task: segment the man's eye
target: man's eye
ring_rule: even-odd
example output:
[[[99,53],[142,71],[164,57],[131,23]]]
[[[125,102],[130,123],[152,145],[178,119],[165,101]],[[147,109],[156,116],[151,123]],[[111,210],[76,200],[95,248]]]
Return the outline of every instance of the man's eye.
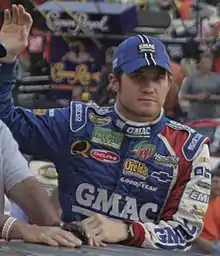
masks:
[[[159,81],[164,79],[165,78],[164,75],[158,75],[160,74],[156,75],[153,79],[155,81]]]
[[[143,79],[143,75],[139,74],[135,74],[131,75],[131,78],[137,80],[139,80]]]

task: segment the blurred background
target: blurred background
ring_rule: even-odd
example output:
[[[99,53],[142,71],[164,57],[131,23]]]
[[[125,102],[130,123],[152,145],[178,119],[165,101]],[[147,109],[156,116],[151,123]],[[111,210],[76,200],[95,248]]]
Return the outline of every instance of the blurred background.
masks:
[[[34,109],[68,106],[70,100],[94,101],[101,105],[114,105],[114,94],[108,80],[108,75],[111,71],[112,55],[116,46],[124,39],[129,36],[141,33],[158,37],[164,42],[172,60],[173,81],[165,105],[165,109],[167,116],[182,123],[186,123],[210,137],[213,169],[220,161],[220,48],[220,0],[105,0],[101,1],[87,0],[78,1],[16,0],[0,0],[0,26],[3,19],[3,10],[14,4],[23,4],[33,17],[34,21],[28,47],[21,52],[17,65],[17,84],[14,90],[15,104]]]

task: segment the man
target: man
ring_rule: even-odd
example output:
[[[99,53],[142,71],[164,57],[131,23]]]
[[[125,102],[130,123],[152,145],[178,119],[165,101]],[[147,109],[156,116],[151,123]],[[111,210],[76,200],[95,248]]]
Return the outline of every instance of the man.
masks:
[[[204,228],[200,236],[196,241],[195,245],[192,247],[192,251],[197,252],[214,253],[211,255],[219,255],[220,251],[220,241],[219,243],[220,237],[220,169],[219,167],[213,172],[212,176],[212,180],[211,191],[210,200],[207,212],[206,213],[204,223]],[[201,217],[204,217],[204,213],[202,213],[197,210],[197,214],[201,214]],[[203,186],[208,186],[210,185],[204,183]]]
[[[68,232],[64,231],[57,227],[48,227],[54,225],[59,225],[59,218],[50,203],[47,195],[40,184],[36,179],[28,168],[26,161],[19,151],[18,146],[11,134],[11,133],[4,123],[0,121],[0,179],[0,237],[6,240],[11,239],[22,239],[27,242],[36,243],[42,243],[54,246],[61,245],[71,247],[80,246],[81,242]],[[12,200],[17,203],[34,222],[45,226],[28,225],[14,218],[4,215],[4,192]]]
[[[30,169],[34,172],[35,176],[47,193],[50,199],[50,201],[56,211],[58,217],[59,216],[60,218],[61,212],[61,211],[59,203],[58,191],[57,189],[58,185],[57,176],[58,176],[55,168],[53,164],[48,162],[42,161],[32,160],[29,164]],[[12,202],[11,204],[10,211],[10,215],[27,223],[30,221],[31,222],[28,217],[22,210],[19,206]]]
[[[188,119],[193,120],[205,118],[210,118],[219,117],[220,89],[220,75],[216,73],[211,72],[213,64],[213,58],[209,52],[205,54],[201,55],[199,63],[199,71],[196,73],[186,78],[182,84],[179,96],[180,100],[186,100],[190,101],[190,106],[188,112]]]
[[[166,118],[162,109],[171,80],[170,67],[170,60],[162,43],[157,39],[143,35],[139,35],[128,38],[117,47],[113,60],[113,72],[109,78],[117,93],[115,106],[111,108],[101,108],[91,103],[72,102],[69,108],[32,111],[21,108],[15,108],[11,96],[11,91],[14,83],[13,76],[13,63],[21,49],[26,45],[28,34],[32,21],[30,15],[26,13],[22,6],[13,6],[12,19],[9,11],[5,11],[5,23],[0,34],[0,41],[5,44],[8,52],[7,57],[1,60],[2,64],[0,74],[0,117],[10,128],[19,144],[22,151],[34,155],[40,155],[54,163],[59,176],[59,195],[62,211],[62,220],[69,223],[73,221],[78,222],[85,230],[89,245],[103,245],[103,243],[120,243],[147,248],[159,248],[173,250],[188,250],[192,241],[199,235],[203,228],[203,221],[192,212],[194,203],[199,209],[206,210],[210,190],[198,186],[198,182],[206,182],[210,184],[210,172],[208,142],[207,138],[191,129]]]
[[[170,62],[172,77],[172,83],[170,84],[170,88],[166,97],[166,100],[164,104],[164,108],[166,116],[174,120],[179,120],[183,115],[183,114],[179,105],[178,98],[179,89],[181,85],[184,78],[183,72],[182,71],[180,65],[176,64],[176,63],[172,61]]]

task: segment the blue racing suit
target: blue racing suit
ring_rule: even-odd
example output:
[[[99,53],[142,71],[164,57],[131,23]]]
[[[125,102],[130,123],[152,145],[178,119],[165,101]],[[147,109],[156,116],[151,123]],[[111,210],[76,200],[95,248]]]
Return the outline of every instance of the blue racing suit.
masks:
[[[30,110],[14,106],[11,94],[12,89],[15,83],[12,63],[0,65],[0,117],[10,128],[23,153],[40,156],[53,162],[57,169],[59,177],[59,193],[62,210],[63,221],[69,222],[81,220],[96,213],[102,214],[115,219],[134,222],[133,227],[135,238],[131,244],[148,248],[162,248],[172,250],[188,250],[193,240],[198,237],[203,228],[203,218],[207,208],[209,199],[211,179],[210,170],[210,159],[207,138],[188,127],[167,119],[162,111],[160,117],[154,123],[135,123],[127,120],[118,113],[116,107],[108,108],[101,108],[92,103],[71,102],[69,108]]]

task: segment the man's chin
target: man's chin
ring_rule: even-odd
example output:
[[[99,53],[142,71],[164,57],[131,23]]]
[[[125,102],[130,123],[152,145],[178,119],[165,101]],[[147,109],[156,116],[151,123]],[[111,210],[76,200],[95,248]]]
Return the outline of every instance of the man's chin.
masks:
[[[153,121],[154,120],[155,120],[159,117],[160,113],[159,111],[154,111],[156,110],[152,111],[154,110],[150,111],[149,109],[147,110],[143,110],[143,109],[137,112],[137,116],[148,119]]]

